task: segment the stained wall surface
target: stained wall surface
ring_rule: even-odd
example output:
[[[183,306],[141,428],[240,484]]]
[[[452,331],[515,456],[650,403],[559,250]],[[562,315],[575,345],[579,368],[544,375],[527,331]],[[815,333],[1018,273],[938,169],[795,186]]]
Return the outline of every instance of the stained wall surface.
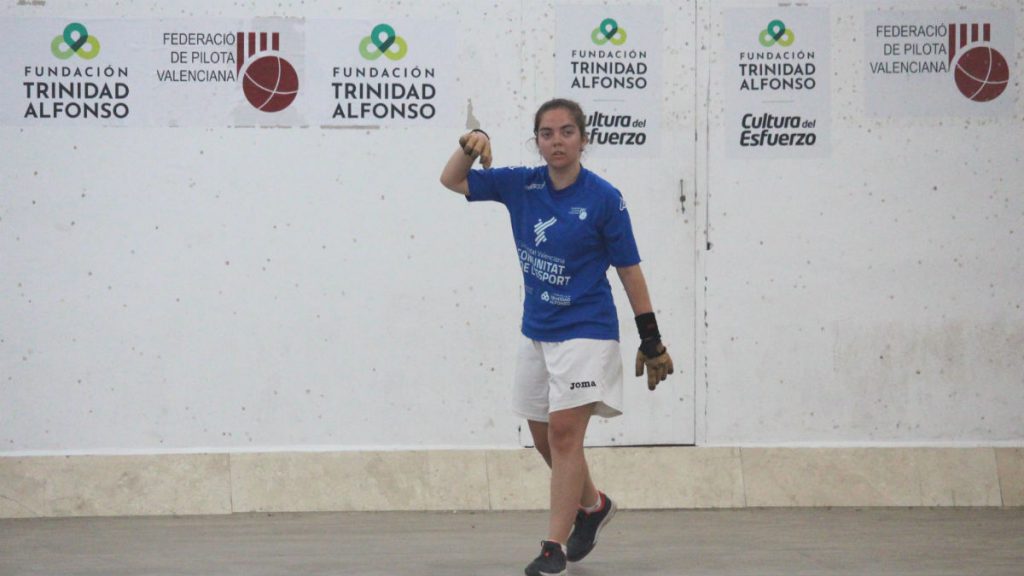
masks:
[[[397,20],[444,28],[457,38],[457,52],[437,65],[456,70],[457,114],[453,120],[413,125],[246,127],[230,126],[4,127],[0,234],[3,285],[0,300],[0,451],[17,454],[317,450],[519,446],[530,439],[523,422],[508,410],[521,311],[522,281],[504,207],[494,203],[472,206],[440,185],[437,178],[466,128],[484,126],[493,139],[496,166],[542,163],[531,138],[533,110],[554,93],[556,20],[550,2],[479,5],[470,2],[386,3],[368,2],[258,3],[224,6],[201,3],[52,3],[5,6],[2,17],[52,18],[192,21],[265,17],[304,19],[308,28],[326,22]],[[680,201],[681,181],[693,187],[693,43],[688,41],[660,55],[670,93],[661,109],[662,146],[651,158],[586,159],[587,165],[624,190],[666,340],[676,352],[679,375],[653,395],[630,375],[626,397],[630,418],[593,422],[589,441],[600,445],[694,442],[694,220]],[[625,340],[623,358],[631,372],[636,343],[634,318],[614,272],[610,272]],[[694,28],[694,4],[664,6],[666,38],[678,38]],[[117,38],[104,38],[105,50],[114,50]]]
[[[466,94],[457,123],[431,128],[0,128],[0,454],[512,447],[526,442],[520,421],[505,409],[514,365],[522,288],[501,206],[470,207],[435,182],[458,134],[479,121],[494,138],[499,163],[530,164],[541,161],[528,141],[535,105],[553,95],[554,3],[257,2],[229,5],[106,2],[7,4],[0,17],[199,18],[270,16],[297,18],[449,17],[458,28],[458,85]],[[972,2],[969,7],[1008,10],[1017,17],[1010,54],[1012,115],[990,119],[953,116],[879,117],[870,113],[865,93],[864,21],[872,10],[958,10],[967,4],[930,2],[747,2],[665,1],[661,151],[654,158],[600,160],[587,164],[621,186],[629,196],[647,274],[680,373],[654,397],[628,375],[635,338],[623,292],[616,288],[634,420],[595,424],[591,441],[601,444],[824,445],[1019,444],[1024,440],[1024,215],[1020,70],[1024,70],[1024,3],[1015,0]],[[740,7],[777,8],[781,19],[805,9],[826,9],[831,26],[829,155],[819,159],[734,159],[728,154],[726,13]]]
[[[809,8],[829,7],[831,30],[831,153],[827,158],[738,162],[729,158],[724,115],[726,60],[723,14],[737,2],[708,9],[709,73],[706,228],[712,248],[705,256],[707,330],[706,346],[705,419],[697,434],[710,444],[953,444],[1020,443],[1024,431],[1024,236],[1024,145],[1024,112],[1019,71],[1024,69],[1021,2],[890,2],[882,3],[810,3]],[[1010,85],[1000,98],[1013,98],[1011,114],[988,118],[921,112],[896,115],[878,115],[865,93],[871,63],[864,46],[870,15],[896,12],[965,14],[967,10],[1003,9],[1018,24],[1009,54]],[[778,11],[784,21],[803,9],[794,5]],[[912,96],[925,104],[930,94],[918,92]]]

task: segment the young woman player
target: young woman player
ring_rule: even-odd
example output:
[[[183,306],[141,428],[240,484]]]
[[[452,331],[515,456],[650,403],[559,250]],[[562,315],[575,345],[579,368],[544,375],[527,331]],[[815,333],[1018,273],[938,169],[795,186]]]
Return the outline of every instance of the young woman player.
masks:
[[[612,417],[622,414],[622,368],[617,315],[606,273],[610,265],[615,267],[635,315],[641,343],[636,358],[636,376],[641,376],[646,367],[650,391],[674,371],[672,361],[661,341],[624,199],[616,188],[580,164],[587,141],[584,113],[576,102],[556,98],[543,104],[534,114],[534,139],[546,165],[490,169],[492,157],[489,135],[476,129],[459,137],[459,146],[444,167],[440,183],[471,201],[498,201],[507,206],[524,279],[524,308],[513,394],[513,411],[526,418],[536,447],[551,469],[549,531],[538,557],[525,568],[528,576],[565,574],[566,564],[586,557],[596,544],[598,533],[616,512],[616,504],[594,486],[584,455],[584,436],[591,416]],[[477,157],[485,169],[470,170]]]

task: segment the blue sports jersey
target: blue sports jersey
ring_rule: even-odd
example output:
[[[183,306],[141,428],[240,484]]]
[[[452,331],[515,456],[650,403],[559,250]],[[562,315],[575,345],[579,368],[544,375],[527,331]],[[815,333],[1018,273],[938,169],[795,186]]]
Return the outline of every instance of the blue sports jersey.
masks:
[[[620,192],[606,181],[588,170],[582,169],[576,181],[566,189],[555,191],[545,166],[473,170],[468,174],[469,201],[493,200],[503,203],[508,210],[519,260],[523,273],[525,293],[521,333],[534,340],[554,342],[577,338],[607,339],[619,340],[618,320],[607,276],[609,266],[623,267],[638,264],[640,260],[625,202]]]

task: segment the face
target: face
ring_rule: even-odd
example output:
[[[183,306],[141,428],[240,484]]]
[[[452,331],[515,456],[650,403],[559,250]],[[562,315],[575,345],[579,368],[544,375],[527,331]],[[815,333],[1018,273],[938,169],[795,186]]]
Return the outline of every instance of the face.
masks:
[[[568,110],[561,108],[556,108],[545,112],[541,117],[536,136],[537,143],[539,150],[549,167],[559,169],[573,166],[579,162],[584,145],[584,138]]]

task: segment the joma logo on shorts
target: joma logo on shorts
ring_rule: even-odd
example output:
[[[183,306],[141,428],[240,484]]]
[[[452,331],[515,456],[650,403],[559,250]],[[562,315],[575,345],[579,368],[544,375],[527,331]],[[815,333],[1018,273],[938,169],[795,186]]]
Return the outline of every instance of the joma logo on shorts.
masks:
[[[596,382],[592,381],[584,381],[580,382],[574,382],[570,384],[570,390],[573,390],[585,388],[590,388],[597,387]]]

